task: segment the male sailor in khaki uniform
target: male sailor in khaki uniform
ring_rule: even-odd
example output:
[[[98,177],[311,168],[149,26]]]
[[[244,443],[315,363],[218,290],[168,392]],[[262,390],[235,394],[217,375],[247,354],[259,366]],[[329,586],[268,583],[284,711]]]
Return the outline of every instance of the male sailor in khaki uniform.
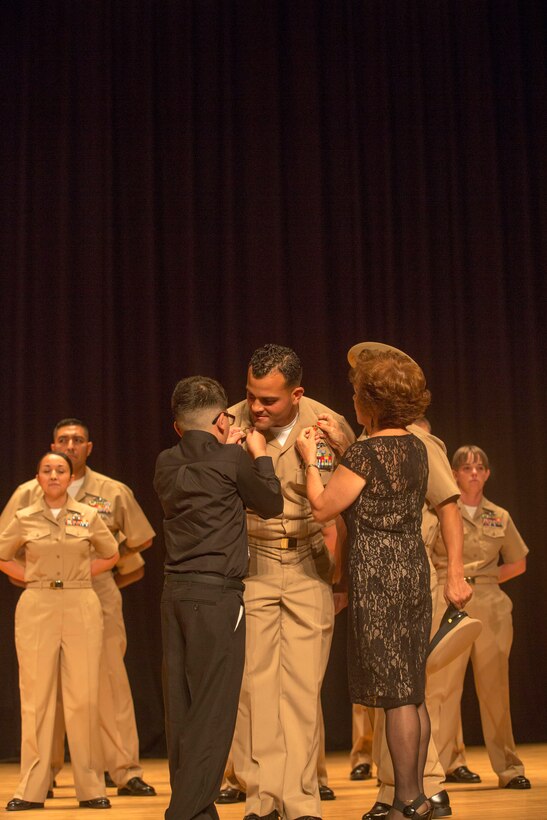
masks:
[[[463,536],[461,518],[456,502],[459,492],[446,457],[446,449],[442,441],[417,424],[411,424],[407,429],[422,440],[427,450],[429,472],[426,499],[429,509],[422,519],[422,533],[426,549],[439,525],[445,535],[450,554],[449,569],[442,595],[460,608],[464,606],[473,592],[464,579],[462,554],[463,546]],[[387,817],[394,797],[394,773],[385,734],[385,719],[383,710],[375,710],[372,757],[378,768],[377,775],[381,785],[377,797],[377,801],[362,820],[376,820]],[[432,737],[429,744],[424,776],[424,791],[434,809],[433,818],[447,817],[452,814],[448,795],[441,785],[444,779],[444,772],[440,764]],[[343,453],[348,445],[331,418],[327,418],[317,423],[336,452]],[[397,349],[379,342],[363,342],[352,347],[348,352],[348,361],[353,368],[361,351],[374,350]]]
[[[471,658],[485,743],[493,769],[497,773],[500,787],[515,789],[529,789],[531,783],[524,775],[524,767],[517,753],[512,731],[510,711],[508,662],[513,635],[511,599],[500,589],[500,584],[525,572],[528,549],[507,511],[487,500],[482,492],[490,474],[488,460],[484,451],[472,444],[457,449],[452,462],[454,475],[461,492],[459,504],[464,523],[464,567],[467,580],[473,585],[474,595],[466,608],[470,616],[479,619],[484,627],[471,647],[442,670],[430,676],[428,682],[428,705],[432,715],[432,726],[439,755],[447,775],[466,766],[465,747],[457,741],[460,718],[460,705],[466,666]],[[433,546],[432,558],[441,585],[446,578],[447,556],[443,539],[439,534]],[[434,600],[433,628],[438,627],[444,608],[438,590]]]
[[[134,796],[152,796],[156,791],[142,780],[143,771],[139,762],[139,744],[131,690],[123,659],[127,641],[123,618],[121,594],[110,570],[93,579],[93,587],[101,602],[104,626],[100,672],[101,736],[104,758],[104,768],[118,787],[118,794]],[[138,576],[143,563],[139,551],[151,545],[155,534],[130,489],[120,482],[95,472],[85,465],[93,447],[87,427],[80,419],[69,418],[61,421],[54,428],[51,449],[69,456],[73,464],[75,477],[68,491],[75,499],[95,509],[117,540],[121,556],[117,566],[121,577],[130,572]],[[6,525],[17,510],[35,501],[41,491],[35,479],[18,486],[0,517],[0,528]],[[62,713],[58,708],[53,753],[53,777],[61,767],[64,759],[64,729]]]
[[[279,814],[287,820],[320,818],[321,808],[317,777],[319,697],[331,641],[334,611],[331,581],[334,566],[324,537],[337,539],[334,522],[323,531],[314,520],[307,500],[304,467],[294,445],[300,430],[315,423],[320,413],[330,412],[324,405],[303,396],[300,361],[292,349],[269,344],[252,354],[247,377],[247,399],[230,409],[242,431],[253,426],[266,435],[268,455],[272,456],[284,498],[284,511],[278,518],[263,520],[249,512],[248,517],[250,565],[244,594],[247,626],[246,665],[231,756],[236,773],[247,786],[246,818],[275,820]],[[323,478],[326,482],[332,473],[332,452],[317,453]],[[340,415],[336,418],[351,440],[354,433]]]

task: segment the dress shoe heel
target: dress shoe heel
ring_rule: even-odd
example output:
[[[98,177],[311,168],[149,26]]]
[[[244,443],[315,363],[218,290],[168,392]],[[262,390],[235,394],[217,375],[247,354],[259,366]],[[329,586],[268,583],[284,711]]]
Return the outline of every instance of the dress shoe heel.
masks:
[[[7,811],[22,811],[38,809],[44,809],[44,802],[39,802],[29,801],[18,798],[13,798],[7,803],[6,808]]]
[[[481,779],[479,775],[469,770],[467,766],[460,766],[445,775],[445,782],[452,783],[463,783],[468,784],[481,783]]]
[[[433,819],[451,817],[452,815],[452,809],[450,805],[450,798],[445,789],[429,797],[428,800],[433,810]]]
[[[325,785],[319,785],[319,793],[321,801],[332,801],[336,799],[336,796],[333,790],[329,786]]]
[[[109,799],[105,797],[98,797],[91,799],[87,800],[79,801],[80,808],[95,809],[111,809],[111,804]]]
[[[517,775],[508,782],[503,788],[510,789],[517,789],[522,790],[531,788],[531,784],[530,780],[523,775]]]
[[[123,786],[118,788],[117,793],[120,796],[148,797],[157,795],[155,789],[139,777],[133,777]]]
[[[215,802],[218,804],[232,804],[246,801],[246,792],[233,787],[228,787],[225,789],[221,790]]]
[[[366,780],[372,778],[371,766],[367,763],[356,765],[351,771],[350,776],[350,780]]]

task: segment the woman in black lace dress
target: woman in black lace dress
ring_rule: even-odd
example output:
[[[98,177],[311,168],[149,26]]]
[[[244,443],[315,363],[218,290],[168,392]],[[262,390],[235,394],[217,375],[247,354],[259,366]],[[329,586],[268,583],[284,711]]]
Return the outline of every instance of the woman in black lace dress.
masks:
[[[350,446],[325,489],[316,466],[316,431],[311,427],[301,433],[297,445],[306,465],[308,495],[315,518],[324,522],[343,512],[348,531],[349,627],[348,661],[351,702],[385,708],[387,738],[395,774],[395,799],[388,818],[413,817],[431,818],[433,811],[423,794],[422,780],[430,731],[429,720],[424,700],[426,658],[431,622],[431,601],[428,563],[420,531],[421,513],[427,485],[428,463],[424,444],[404,428],[423,413],[431,400],[421,368],[406,356],[390,351],[363,351],[352,374],[357,421],[367,430],[368,438]]]

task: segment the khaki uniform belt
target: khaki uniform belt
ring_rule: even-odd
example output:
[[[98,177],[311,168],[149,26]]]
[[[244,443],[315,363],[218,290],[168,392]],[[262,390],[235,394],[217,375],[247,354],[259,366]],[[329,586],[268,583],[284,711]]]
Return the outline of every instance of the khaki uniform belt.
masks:
[[[491,584],[498,584],[498,578],[491,576],[485,576],[480,575],[476,576],[465,576],[464,580],[468,583],[472,585]]]
[[[315,535],[310,538],[285,537],[280,539],[270,541],[270,540],[259,543],[259,542],[249,539],[249,546],[254,547],[262,547],[285,550],[292,550],[307,547],[312,547],[323,543],[323,539],[321,535]]]
[[[26,588],[59,589],[68,589],[91,588],[92,584],[91,580],[62,580],[59,579],[55,580],[31,581],[26,584]]]
[[[464,580],[471,585],[492,584],[499,584],[498,578],[493,576],[488,576],[478,575],[476,576],[465,576]],[[437,581],[441,583],[445,583],[447,579],[447,576],[439,575],[437,577]]]

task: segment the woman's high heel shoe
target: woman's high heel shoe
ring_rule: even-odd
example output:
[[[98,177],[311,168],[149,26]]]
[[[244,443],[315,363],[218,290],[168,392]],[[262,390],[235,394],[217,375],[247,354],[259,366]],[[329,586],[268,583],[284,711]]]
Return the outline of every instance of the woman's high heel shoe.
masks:
[[[402,813],[404,817],[425,820],[432,820],[434,808],[430,806],[425,795],[422,792],[417,798],[410,803],[404,803],[400,800],[396,798],[394,799],[393,806],[396,810]],[[421,813],[416,810],[425,803],[429,807],[425,813]]]

